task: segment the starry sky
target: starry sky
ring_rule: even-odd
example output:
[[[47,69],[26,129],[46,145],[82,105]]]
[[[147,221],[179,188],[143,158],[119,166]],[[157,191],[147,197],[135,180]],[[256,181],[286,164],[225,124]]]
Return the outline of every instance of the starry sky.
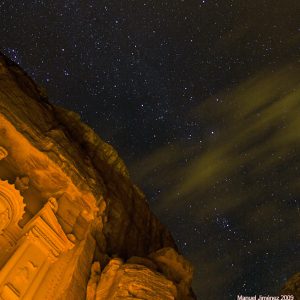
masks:
[[[145,191],[152,209],[162,222],[169,227],[182,253],[191,260],[195,267],[194,291],[200,299],[212,300],[235,299],[237,294],[251,295],[260,294],[276,295],[285,280],[299,270],[300,264],[300,80],[300,4],[298,0],[175,0],[147,1],[139,0],[21,1],[0,1],[0,50],[20,65],[42,86],[46,88],[51,102],[76,111],[104,139],[115,147],[128,166],[132,178]]]

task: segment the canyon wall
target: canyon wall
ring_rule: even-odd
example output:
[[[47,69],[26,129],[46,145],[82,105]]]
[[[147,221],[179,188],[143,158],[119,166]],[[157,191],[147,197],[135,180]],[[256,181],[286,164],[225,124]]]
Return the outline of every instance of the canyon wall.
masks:
[[[191,286],[193,271],[192,265],[180,254],[170,233],[151,212],[145,196],[141,190],[131,182],[127,168],[112,146],[106,143],[73,112],[51,104],[46,95],[22,69],[0,53],[0,254],[0,299],[87,299],[91,300],[112,299],[195,299]]]

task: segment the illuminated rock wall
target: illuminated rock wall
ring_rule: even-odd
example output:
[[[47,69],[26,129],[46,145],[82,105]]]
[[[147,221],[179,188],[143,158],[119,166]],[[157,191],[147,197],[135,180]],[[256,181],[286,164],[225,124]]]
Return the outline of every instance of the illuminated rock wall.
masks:
[[[62,108],[51,105],[45,95],[21,69],[7,58],[0,54],[0,299],[87,299],[91,300],[114,299],[195,299],[190,287],[192,278],[193,268],[177,251],[176,246],[169,232],[151,212],[144,195],[131,181],[126,167],[114,149],[103,141],[86,125],[81,122],[78,115]]]

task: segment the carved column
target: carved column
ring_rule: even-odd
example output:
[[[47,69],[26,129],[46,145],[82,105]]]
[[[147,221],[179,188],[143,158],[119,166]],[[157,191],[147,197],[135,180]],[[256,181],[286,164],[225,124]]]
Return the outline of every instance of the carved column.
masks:
[[[0,250],[0,269],[5,263],[11,254],[18,240],[21,230],[18,224],[22,217],[24,213],[25,203],[24,205],[23,198],[15,188],[15,186],[10,184],[6,181],[0,180]]]
[[[0,180],[0,235],[7,231],[11,230],[17,226],[23,215],[25,211],[24,212],[25,205],[23,201],[23,198],[15,187],[15,186],[8,183],[8,181],[4,181]]]
[[[31,221],[26,224],[21,233],[21,237],[18,242],[17,248],[5,265],[0,271],[0,299],[34,299],[36,293],[43,288],[42,283],[51,265],[59,258],[61,254],[66,252],[74,246],[68,239],[57,220],[55,214],[58,205],[52,197],[41,210]]]

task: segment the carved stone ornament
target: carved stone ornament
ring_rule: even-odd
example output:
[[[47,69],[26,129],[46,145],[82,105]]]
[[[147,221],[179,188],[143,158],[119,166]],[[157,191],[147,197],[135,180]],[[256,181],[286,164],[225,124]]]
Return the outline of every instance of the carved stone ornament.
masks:
[[[22,192],[23,191],[27,190],[29,188],[29,184],[30,180],[28,176],[24,176],[22,177],[18,177],[16,178],[15,185],[16,189],[17,189]]]
[[[7,157],[8,156],[8,152],[7,151],[4,147],[0,146],[0,160],[1,160]]]
[[[50,206],[54,213],[56,213],[58,210],[58,203],[56,199],[57,198],[51,197],[48,199],[48,204],[49,202]]]
[[[25,205],[23,201],[23,198],[15,187],[14,185],[8,183],[8,181],[4,181],[0,180],[0,234],[2,234],[5,229],[11,225],[17,225],[22,218],[25,211],[24,212]]]
[[[67,238],[73,243],[77,242],[76,241],[76,238],[74,234],[67,234]]]

